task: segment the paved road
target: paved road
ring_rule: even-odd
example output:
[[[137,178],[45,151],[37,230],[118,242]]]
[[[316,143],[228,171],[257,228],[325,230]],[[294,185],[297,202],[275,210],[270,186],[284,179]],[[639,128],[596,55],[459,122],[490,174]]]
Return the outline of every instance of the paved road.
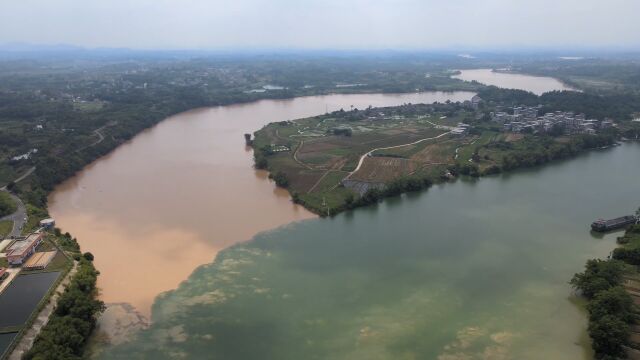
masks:
[[[21,199],[12,193],[7,190],[7,186],[0,187],[0,191],[5,191],[10,195],[17,205],[17,211],[10,215],[0,218],[0,221],[9,220],[15,222],[12,231],[6,236],[9,237],[14,236],[12,237],[20,236],[25,223],[27,218],[26,209],[24,204]],[[22,175],[15,180],[14,179],[14,183],[18,183],[23,180],[30,175],[36,170],[35,165],[29,169]]]
[[[14,222],[13,230],[7,236],[20,236],[23,227],[26,221],[27,215],[25,206],[21,199],[7,190],[2,189],[0,191],[4,191],[8,193],[17,204],[17,210],[13,214],[0,218],[0,221],[6,220],[10,220]]]

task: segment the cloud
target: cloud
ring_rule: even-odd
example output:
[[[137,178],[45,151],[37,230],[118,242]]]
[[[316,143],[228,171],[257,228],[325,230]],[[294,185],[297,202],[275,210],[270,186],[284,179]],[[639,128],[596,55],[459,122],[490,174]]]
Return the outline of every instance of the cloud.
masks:
[[[0,42],[69,43],[92,47],[177,48],[412,48],[533,46],[537,47],[576,46],[640,46],[640,24],[633,19],[640,10],[640,2],[631,0],[540,0],[536,1],[520,0],[380,0],[374,1],[354,0],[140,0],[23,0],[1,2],[0,7]]]

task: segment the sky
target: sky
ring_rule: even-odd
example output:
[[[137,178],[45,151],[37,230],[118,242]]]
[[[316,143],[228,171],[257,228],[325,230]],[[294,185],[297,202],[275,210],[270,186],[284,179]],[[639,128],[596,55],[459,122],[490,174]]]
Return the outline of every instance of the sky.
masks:
[[[636,0],[0,0],[0,43],[69,44],[90,47],[122,47],[142,49],[262,49],[269,48],[290,49],[394,49],[565,48],[614,47],[640,49],[640,1]]]

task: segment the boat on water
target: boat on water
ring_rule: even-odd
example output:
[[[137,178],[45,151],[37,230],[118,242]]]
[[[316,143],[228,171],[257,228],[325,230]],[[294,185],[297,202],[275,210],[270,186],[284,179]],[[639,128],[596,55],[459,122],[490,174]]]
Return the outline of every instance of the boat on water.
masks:
[[[591,225],[592,230],[598,232],[604,232],[622,228],[623,227],[636,223],[639,219],[635,216],[631,215],[626,215],[628,216],[624,216],[612,219],[607,220],[601,219],[594,221]]]

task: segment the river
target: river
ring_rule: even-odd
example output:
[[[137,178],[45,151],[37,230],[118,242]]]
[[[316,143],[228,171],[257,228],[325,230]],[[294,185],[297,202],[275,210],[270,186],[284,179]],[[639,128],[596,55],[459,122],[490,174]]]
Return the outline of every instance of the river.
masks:
[[[55,190],[50,199],[50,210],[60,226],[77,236],[84,250],[94,252],[104,301],[130,303],[147,316],[153,302],[152,326],[135,334],[123,332],[130,342],[107,348],[101,355],[106,358],[196,358],[271,359],[296,358],[385,359],[540,359],[591,359],[584,315],[567,283],[572,274],[580,270],[587,258],[605,256],[614,246],[615,233],[596,239],[588,233],[588,224],[597,217],[617,216],[638,207],[633,179],[640,176],[640,168],[629,166],[640,153],[638,144],[626,145],[528,171],[438,186],[428,191],[387,200],[378,206],[349,212],[330,219],[319,219],[289,201],[289,197],[266,180],[266,173],[251,170],[251,150],[244,147],[242,133],[254,131],[269,122],[304,117],[340,108],[468,99],[471,93],[429,93],[398,95],[331,95],[194,110],[168,119],[93,164]],[[548,78],[530,77],[524,89],[551,91]]]
[[[198,268],[177,290],[159,296],[153,307],[153,325],[129,343],[107,350],[104,359],[152,358],[291,359],[591,359],[592,355],[586,333],[586,317],[567,283],[573,273],[580,271],[588,258],[604,257],[614,248],[616,233],[597,238],[590,234],[589,222],[599,217],[612,217],[632,212],[640,202],[636,189],[640,168],[633,165],[640,154],[640,144],[630,143],[607,150],[595,151],[572,159],[525,171],[437,186],[425,192],[385,200],[381,205],[341,214],[331,219],[311,219],[259,234],[251,241],[220,252],[215,262]]]
[[[496,72],[491,69],[472,69],[468,70],[460,70],[460,74],[452,77],[466,81],[475,81],[487,85],[494,85],[502,88],[517,89],[523,89],[534,93],[540,95],[546,92],[554,91],[575,90],[575,89],[566,85],[557,79],[549,77],[541,77],[515,73]]]
[[[162,292],[173,289],[198,266],[212,261],[218,251],[238,242],[248,240],[259,232],[299,220],[316,216],[291,202],[288,193],[267,180],[267,172],[252,170],[252,149],[245,147],[243,134],[252,132],[271,122],[310,116],[342,108],[399,105],[405,103],[469,100],[473,94],[468,92],[431,92],[409,94],[330,95],[281,100],[258,101],[253,103],[193,110],[171,117],[137,136],[108,155],[91,164],[75,176],[56,188],[49,199],[49,211],[63,231],[68,231],[78,238],[83,250],[94,253],[96,266],[100,271],[99,284],[102,299],[108,303],[128,303],[144,315],[149,316],[153,299]]]

